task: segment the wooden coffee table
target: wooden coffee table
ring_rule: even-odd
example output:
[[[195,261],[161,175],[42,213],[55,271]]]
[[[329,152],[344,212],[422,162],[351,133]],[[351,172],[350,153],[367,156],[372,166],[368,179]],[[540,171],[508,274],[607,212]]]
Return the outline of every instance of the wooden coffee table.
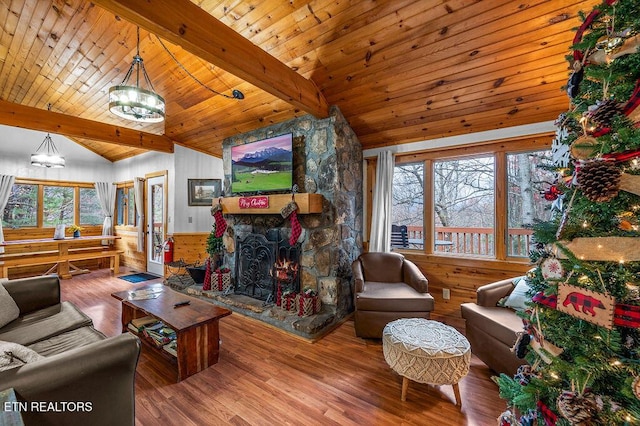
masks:
[[[177,355],[174,356],[141,336],[141,341],[155,353],[164,357],[173,363],[177,363],[177,380],[180,381],[217,363],[219,356],[219,319],[231,314],[230,310],[200,300],[175,291],[161,284],[139,288],[131,291],[116,292],[111,295],[122,302],[122,323],[123,331],[131,331],[127,326],[132,319],[151,315],[176,331],[177,341]],[[147,289],[162,290],[157,298],[142,300],[131,300],[132,293]],[[173,308],[175,303],[190,301],[188,305]]]

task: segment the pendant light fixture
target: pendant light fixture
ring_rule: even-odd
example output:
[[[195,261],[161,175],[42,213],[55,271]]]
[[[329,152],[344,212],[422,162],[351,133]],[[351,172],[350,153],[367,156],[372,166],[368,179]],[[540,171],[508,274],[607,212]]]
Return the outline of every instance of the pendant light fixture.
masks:
[[[111,112],[118,116],[123,118],[140,122],[154,123],[163,122],[165,115],[165,102],[163,98],[155,92],[151,82],[144,66],[143,60],[139,54],[140,36],[139,37],[139,26],[137,29],[137,50],[129,69],[120,85],[114,86],[109,89],[109,108]],[[140,88],[141,76],[149,89]],[[135,86],[128,83],[133,74],[135,81]]]
[[[49,168],[65,168],[65,160],[56,147],[49,133],[47,133],[46,137],[36,150],[36,153],[31,154],[30,159],[32,167],[33,166]],[[51,104],[48,104],[48,110],[51,111]]]

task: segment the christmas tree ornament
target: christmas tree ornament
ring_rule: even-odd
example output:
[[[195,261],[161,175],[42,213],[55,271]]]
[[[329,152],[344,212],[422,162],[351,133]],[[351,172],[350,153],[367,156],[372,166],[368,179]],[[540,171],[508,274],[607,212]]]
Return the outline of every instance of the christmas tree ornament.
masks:
[[[562,193],[556,185],[551,185],[550,188],[542,193],[546,201],[553,201],[557,199]]]
[[[640,376],[635,378],[632,384],[632,389],[634,396],[638,399],[640,399]]]
[[[596,105],[590,106],[587,115],[589,119],[600,127],[610,127],[613,119],[618,115],[623,114],[623,110],[624,104],[620,103],[613,99],[608,99],[606,100],[597,101]]]
[[[535,411],[531,410],[529,412],[521,416],[519,420],[521,425],[524,426],[536,426],[537,424],[537,414]]]
[[[531,337],[528,333],[524,332],[519,332],[516,341],[514,345],[511,349],[511,352],[514,352],[519,359],[524,359],[527,352],[529,343],[530,343]]]
[[[569,134],[569,130],[565,127],[558,127],[556,131],[556,135],[552,142],[551,150],[552,154],[552,162],[555,167],[564,168],[568,167],[570,159],[569,147],[570,147],[567,141]]]
[[[585,160],[593,158],[597,154],[598,150],[599,143],[594,137],[588,136],[580,136],[571,144],[570,151],[572,157],[579,160]]]
[[[570,99],[574,99],[578,96],[580,84],[584,77],[584,69],[580,61],[574,61],[573,66],[573,70],[570,76],[566,86],[567,94]]]
[[[215,232],[214,237],[218,238],[222,237],[227,227],[227,223],[223,216],[222,209],[222,205],[220,201],[219,203],[211,208],[211,213],[214,218],[215,224]]]
[[[517,417],[513,413],[511,410],[507,410],[501,414],[498,419],[498,422],[499,426],[521,426],[521,425],[518,421]]]
[[[598,293],[581,287],[564,283],[558,284],[558,299],[557,310],[609,329],[613,329],[613,318],[614,314],[615,300],[611,295]]]
[[[555,235],[556,239],[562,239],[564,231],[569,218],[570,213],[577,193],[577,191],[574,191],[567,207],[564,211]]]
[[[557,399],[557,405],[559,413],[573,425],[582,425],[587,426],[597,413],[597,403],[595,397],[588,389],[587,391],[580,393],[573,391],[563,391]]]
[[[539,310],[536,306],[531,314],[531,323],[536,325],[532,326],[533,334],[532,332],[533,339],[531,339],[530,344],[531,349],[534,350],[541,360],[547,364],[551,364],[553,362],[553,358],[558,356],[563,353],[563,349],[546,340],[543,334],[539,316]]]
[[[536,376],[533,371],[532,366],[526,364],[518,367],[517,371],[514,377],[520,384],[524,386],[528,384],[532,377]]]
[[[564,269],[559,259],[553,257],[549,257],[542,261],[541,265],[541,269],[542,275],[545,280],[558,280],[564,277]]]
[[[590,161],[582,161],[577,174],[577,183],[584,196],[591,201],[596,202],[606,202],[618,195],[621,172],[615,162],[606,160],[592,160]]]

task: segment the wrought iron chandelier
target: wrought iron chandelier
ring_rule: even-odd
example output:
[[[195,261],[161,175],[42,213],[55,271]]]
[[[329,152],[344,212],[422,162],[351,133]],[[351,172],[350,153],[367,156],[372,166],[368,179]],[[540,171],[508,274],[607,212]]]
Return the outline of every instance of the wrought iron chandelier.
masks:
[[[138,26],[137,31],[137,50],[129,69],[120,85],[114,86],[109,89],[109,110],[116,115],[123,118],[140,122],[155,123],[163,121],[165,116],[165,101],[160,95],[156,93],[150,80],[139,52],[140,39]],[[141,74],[148,88],[149,89],[140,88],[140,80]],[[128,81],[135,73],[135,86],[128,85]]]
[[[65,159],[59,152],[52,139],[49,133],[47,133],[46,137],[36,150],[36,153],[31,154],[30,159],[32,167],[33,166],[49,168],[65,168]],[[51,104],[48,104],[48,110],[51,111]]]

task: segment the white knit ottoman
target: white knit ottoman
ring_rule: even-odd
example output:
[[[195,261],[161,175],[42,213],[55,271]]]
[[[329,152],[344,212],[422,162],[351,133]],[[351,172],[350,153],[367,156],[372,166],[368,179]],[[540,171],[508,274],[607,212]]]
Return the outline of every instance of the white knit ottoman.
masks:
[[[382,337],[384,358],[393,370],[403,377],[401,400],[405,401],[409,380],[435,385],[452,385],[457,406],[461,405],[458,383],[468,373],[471,356],[470,345],[467,339],[454,328],[439,322],[418,318],[409,318],[392,321],[385,326]]]

